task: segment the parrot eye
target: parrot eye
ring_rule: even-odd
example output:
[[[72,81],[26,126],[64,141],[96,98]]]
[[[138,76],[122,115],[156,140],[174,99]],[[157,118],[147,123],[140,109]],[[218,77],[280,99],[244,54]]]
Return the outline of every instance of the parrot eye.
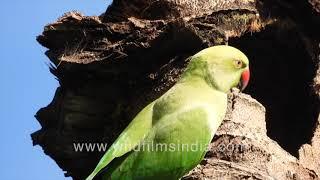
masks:
[[[240,60],[234,60],[234,63],[235,67],[239,69],[243,67],[243,62]]]

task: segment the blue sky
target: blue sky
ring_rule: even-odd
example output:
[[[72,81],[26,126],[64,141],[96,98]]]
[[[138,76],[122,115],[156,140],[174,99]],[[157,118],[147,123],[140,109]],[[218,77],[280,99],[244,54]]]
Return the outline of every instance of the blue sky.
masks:
[[[1,140],[0,151],[0,165],[1,179],[6,180],[15,180],[19,179],[32,180],[49,180],[72,179],[63,177],[63,173],[52,159],[45,155],[39,146],[33,147],[30,134],[41,128],[34,116],[38,109],[45,106],[51,102],[56,88],[58,84],[54,77],[49,73],[47,64],[48,60],[44,53],[46,49],[40,46],[36,41],[36,36],[42,32],[44,25],[54,21],[65,12],[73,10],[78,10],[86,15],[99,15],[105,11],[106,7],[110,4],[110,0],[66,0],[35,0],[31,1],[21,0],[1,0],[0,5],[0,13],[1,17],[0,26],[0,83],[0,113],[1,127],[0,136]]]

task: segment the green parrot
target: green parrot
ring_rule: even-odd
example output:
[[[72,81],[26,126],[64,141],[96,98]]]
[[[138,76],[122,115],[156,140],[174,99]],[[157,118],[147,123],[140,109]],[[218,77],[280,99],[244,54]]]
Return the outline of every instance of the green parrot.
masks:
[[[115,141],[101,159],[96,167],[86,180],[91,180],[95,177],[98,176],[105,180],[175,180],[179,179],[199,164],[204,157],[208,146],[225,115],[227,107],[227,94],[231,88],[240,85],[241,91],[247,86],[250,75],[248,58],[239,50],[233,47],[224,45],[220,45],[207,48],[192,56],[190,61],[185,71],[178,82],[164,94],[141,110]]]

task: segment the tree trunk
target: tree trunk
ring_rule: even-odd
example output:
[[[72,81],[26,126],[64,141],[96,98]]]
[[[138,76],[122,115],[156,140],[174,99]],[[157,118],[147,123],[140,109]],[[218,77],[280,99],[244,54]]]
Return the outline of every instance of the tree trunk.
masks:
[[[53,158],[66,174],[77,180],[84,179],[95,166],[103,154],[96,149],[92,152],[75,150],[74,143],[106,143],[110,145],[140,110],[150,102],[163,94],[176,82],[188,62],[185,59],[203,48],[218,44],[227,44],[237,47],[247,54],[251,64],[252,78],[249,86],[245,92],[253,97],[235,91],[229,95],[229,108],[224,122],[219,129],[203,162],[182,179],[320,179],[320,127],[319,119],[320,73],[318,69],[320,49],[320,0],[298,0],[294,1],[278,0],[160,0],[156,1],[146,0],[115,0],[105,13],[98,17],[85,16],[77,12],[67,13],[56,22],[46,26],[43,33],[37,39],[40,44],[48,48],[47,55],[53,64],[50,70],[58,78],[60,85],[51,103],[37,112],[36,117],[43,128],[32,134],[33,144],[41,146],[46,154]]]

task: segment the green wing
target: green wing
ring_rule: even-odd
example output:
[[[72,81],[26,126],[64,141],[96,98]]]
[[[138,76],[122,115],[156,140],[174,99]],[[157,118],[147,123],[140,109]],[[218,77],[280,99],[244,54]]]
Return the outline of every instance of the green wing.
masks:
[[[151,103],[141,111],[132,121],[128,126],[120,135],[104,155],[101,159],[98,164],[94,170],[86,179],[87,180],[91,180],[104,168],[114,159],[118,157],[122,156],[133,149],[134,147],[138,145],[140,141],[144,139],[145,135],[149,132],[152,126],[152,117],[153,107],[154,103]]]
[[[137,179],[142,180],[176,180],[196,166],[203,158],[206,149],[211,140],[211,130],[208,124],[208,118],[214,118],[211,120],[217,120],[216,124],[219,125],[220,119],[217,118],[216,114],[210,115],[210,110],[203,107],[194,107],[181,111],[177,111],[168,115],[163,116],[153,127],[149,134],[144,140],[144,145],[148,145],[146,150],[140,149],[140,151],[133,151],[131,154],[127,153],[124,158],[115,159],[108,167],[112,167],[103,175],[103,180],[133,180]],[[183,150],[183,148],[189,148],[193,148]]]

